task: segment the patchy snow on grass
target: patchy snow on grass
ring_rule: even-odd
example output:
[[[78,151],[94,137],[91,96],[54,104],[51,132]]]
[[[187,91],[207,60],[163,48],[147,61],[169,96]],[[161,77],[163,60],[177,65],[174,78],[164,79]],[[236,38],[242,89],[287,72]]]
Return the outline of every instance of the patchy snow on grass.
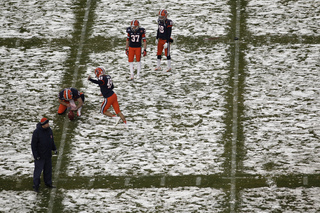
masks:
[[[255,0],[253,1],[249,1],[246,8],[246,12],[248,16],[247,22],[249,31],[253,32],[256,35],[277,35],[292,34],[300,36],[318,36],[320,33],[320,1],[312,0],[299,0],[293,1],[271,0]]]
[[[205,1],[189,1],[191,0],[180,1],[176,0],[172,1],[153,1],[143,0],[138,3],[144,6],[137,6],[136,2],[128,2],[120,0],[109,2],[105,1],[101,2],[97,8],[95,26],[93,30],[92,38],[98,35],[106,37],[126,37],[126,28],[130,26],[131,19],[139,19],[141,27],[145,28],[147,33],[147,38],[150,38],[152,42],[154,41],[156,36],[158,13],[160,9],[166,9],[168,12],[168,18],[174,22],[172,36],[184,36],[188,37],[201,36],[211,36],[213,37],[225,35],[227,32],[230,19],[229,15],[231,11],[227,0]]]
[[[47,210],[47,207],[40,207],[39,204],[41,200],[37,196],[33,191],[8,191],[2,190],[0,194],[0,212],[43,212]]]
[[[63,201],[65,207],[63,212],[85,212],[89,211],[94,212],[168,212],[218,212],[222,209],[223,201],[226,195],[223,191],[217,189],[207,188],[185,187],[183,188],[175,188],[171,189],[165,188],[143,189],[109,190],[100,189],[96,190],[73,190],[65,191],[66,195]]]
[[[242,198],[239,205],[239,211],[237,212],[249,213],[262,212],[260,213],[275,212],[320,212],[320,196],[319,198],[320,188],[287,188],[265,187],[260,187],[262,188],[246,189],[242,190],[241,195]]]
[[[1,19],[0,26],[0,37],[10,38],[14,37],[23,38],[39,37],[40,38],[64,38],[69,36],[73,31],[73,27],[75,20],[73,8],[74,8],[74,2],[70,0],[41,1],[33,0],[23,1],[25,0],[17,0],[15,1],[3,1],[2,5],[0,8]]]
[[[245,135],[246,159],[244,162],[246,172],[252,173],[269,174],[304,173],[315,173],[320,171],[320,152],[319,139],[315,137],[311,134],[312,130],[319,129],[320,110],[320,103],[319,60],[320,45],[297,44],[287,45],[272,44],[259,47],[249,46],[246,56],[248,73],[246,79],[244,130]]]
[[[204,41],[200,37],[225,37],[229,32],[232,13],[229,0],[201,1],[118,1],[97,1],[92,27],[88,33],[93,40],[98,37],[111,38],[110,46],[101,47],[86,56],[87,64],[81,64],[81,69],[85,66],[85,75],[78,73],[84,84],[79,90],[85,92],[86,100],[82,116],[68,126],[77,126],[69,142],[71,153],[65,152],[66,176],[119,175],[206,175],[226,172],[222,164],[227,162],[224,147],[223,134],[230,129],[224,121],[232,66],[230,44],[218,42]],[[319,130],[320,103],[319,58],[320,46],[316,44],[279,44],[270,42],[262,46],[242,45],[248,49],[239,49],[246,59],[244,92],[240,94],[244,101],[244,117],[240,119],[244,134],[244,161],[236,162],[244,166],[242,172],[254,174],[271,175],[294,173],[318,173],[320,169],[320,156],[319,137],[315,137],[311,130]],[[51,119],[57,114],[57,97],[63,75],[74,65],[66,64],[66,59],[72,55],[69,47],[49,45],[52,38],[70,39],[76,23],[76,2],[68,0],[38,1],[9,0],[3,1],[0,11],[0,38],[16,41],[0,48],[0,99],[1,115],[0,138],[1,142],[0,159],[0,175],[5,178],[30,176],[30,190],[32,185],[31,136],[37,122],[45,115]],[[196,187],[157,188],[114,190],[110,189],[82,189],[66,190],[58,187],[57,194],[67,212],[135,211],[156,212],[221,212],[229,207],[230,195],[228,190]],[[311,0],[282,1],[277,0],[250,0],[244,9],[246,21],[240,24],[254,36],[275,35],[319,36],[319,1]],[[319,188],[282,189],[272,187],[236,190],[237,196],[241,202],[236,209],[240,212],[296,212],[319,210]],[[129,67],[123,46],[113,43],[111,39],[126,38],[125,30],[135,17],[147,31],[148,55],[142,59],[141,78],[128,83]],[[114,122],[99,113],[102,100],[98,87],[87,81],[86,77],[93,74],[93,68],[99,65],[104,65],[113,79],[120,107],[128,121],[129,129],[125,129],[122,123],[114,128]],[[174,23],[172,36],[181,39],[172,44],[172,72],[155,72],[156,56],[154,41],[156,35],[158,10],[166,8]],[[49,194],[45,190],[36,196],[33,191],[0,191],[0,212],[17,212],[46,211]],[[34,37],[49,41],[37,46],[37,40],[32,47],[24,47],[20,42]],[[167,65],[164,57],[161,64],[164,69]],[[60,129],[57,124],[51,123],[53,129]]]
[[[2,125],[0,127],[2,146],[0,153],[1,158],[0,165],[0,174],[5,175],[32,175],[32,169],[34,165],[30,163],[33,158],[31,155],[31,141],[32,133],[38,123],[43,116],[47,116],[51,120],[52,118],[52,111],[56,111],[55,104],[59,89],[58,87],[64,72],[64,61],[68,53],[67,49],[51,49],[45,46],[41,48],[20,49],[12,48],[0,47],[1,67],[0,77],[1,77],[0,89],[1,93],[1,100],[0,105],[2,113],[1,114]],[[54,125],[51,121],[50,126],[54,129]]]
[[[108,52],[91,55],[92,65],[102,61],[109,55],[108,61],[113,61],[110,65],[106,63],[102,64],[107,68],[107,73],[113,77],[115,88],[118,98],[120,108],[128,120],[129,130],[114,126],[114,121],[99,113],[100,106],[103,100],[99,95],[99,88],[85,79],[86,93],[89,101],[97,106],[84,114],[85,122],[79,122],[75,137],[72,141],[72,153],[70,154],[69,175],[80,175],[89,176],[93,174],[118,175],[151,175],[160,174],[175,175],[198,174],[213,174],[222,172],[224,145],[221,137],[225,126],[223,122],[225,100],[223,95],[227,89],[227,85],[223,84],[228,78],[225,45],[217,44],[209,50],[204,48],[195,51],[207,55],[204,57],[198,55],[196,60],[190,58],[193,53],[187,52],[183,55],[177,54],[175,60],[182,63],[171,73],[149,71],[148,65],[143,66],[141,77],[134,82],[128,82],[129,72],[128,63],[121,49],[115,51],[112,55]],[[88,67],[87,75],[92,75],[95,67]],[[184,60],[183,57],[192,59],[190,61]],[[152,61],[152,56],[147,59]]]

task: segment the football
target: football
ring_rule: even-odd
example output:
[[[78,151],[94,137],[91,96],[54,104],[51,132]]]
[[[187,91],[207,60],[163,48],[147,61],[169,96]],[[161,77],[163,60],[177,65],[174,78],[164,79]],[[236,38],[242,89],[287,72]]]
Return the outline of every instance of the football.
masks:
[[[68,114],[68,118],[71,120],[74,120],[74,116],[75,118],[74,113],[71,109]]]

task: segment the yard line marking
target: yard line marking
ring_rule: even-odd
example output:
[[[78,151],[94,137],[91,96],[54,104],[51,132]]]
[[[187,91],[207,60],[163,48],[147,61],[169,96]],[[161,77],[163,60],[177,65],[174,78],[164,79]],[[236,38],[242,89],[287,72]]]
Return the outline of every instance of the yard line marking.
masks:
[[[308,176],[304,176],[303,179],[303,185],[308,185]]]
[[[125,179],[124,186],[128,187],[130,184],[130,182],[131,178],[127,177]]]
[[[17,179],[16,188],[20,188],[22,184],[22,179],[18,178],[20,179]]]
[[[72,87],[74,87],[77,80],[78,73],[80,64],[80,61],[82,53],[85,37],[86,32],[89,13],[90,10],[91,0],[87,0],[85,11],[84,20],[82,27],[82,28],[79,47],[78,46],[75,67],[72,84]],[[57,185],[59,175],[60,173],[62,158],[63,153],[64,149],[67,131],[69,123],[69,120],[66,119],[63,125],[64,129],[62,135],[62,137],[60,143],[59,152],[57,160],[56,167],[55,165],[54,179]],[[48,209],[47,213],[52,213],[56,194],[56,187],[51,190]]]
[[[162,178],[161,176],[160,182],[160,186],[165,186],[165,176],[163,176]]]
[[[235,212],[236,200],[236,172],[237,166],[236,167],[237,144],[238,124],[237,126],[238,118],[238,100],[239,96],[238,91],[238,85],[239,77],[238,79],[239,69],[239,48],[240,30],[240,9],[241,11],[240,4],[240,0],[237,0],[236,5],[236,31],[235,35],[237,39],[238,38],[235,42],[235,48],[234,69],[234,74],[233,89],[234,87],[233,96],[233,108],[232,129],[232,143],[231,164],[231,179],[230,200],[230,212],[233,213]]]
[[[196,186],[200,186],[201,184],[201,177],[197,177],[196,180]]]

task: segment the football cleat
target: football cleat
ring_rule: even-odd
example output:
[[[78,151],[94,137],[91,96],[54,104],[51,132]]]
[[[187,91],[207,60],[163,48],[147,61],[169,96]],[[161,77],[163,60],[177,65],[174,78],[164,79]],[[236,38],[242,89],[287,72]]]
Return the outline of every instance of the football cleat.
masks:
[[[101,75],[105,75],[106,73],[105,68],[102,66],[100,66],[95,69],[95,74],[98,79]]]
[[[171,67],[169,68],[168,66],[166,72],[170,72],[171,71]]]
[[[135,32],[139,29],[140,25],[139,26],[139,21],[135,19],[136,20],[132,20],[131,23],[131,29],[134,33]]]
[[[128,126],[128,125],[127,121],[124,121],[124,125],[127,130],[129,129]]]
[[[116,117],[115,127],[116,126],[119,124],[119,123],[121,119],[120,117]]]
[[[70,89],[65,89],[63,93],[63,96],[65,100],[72,100],[73,96],[73,95]]]
[[[119,117],[115,115],[111,118],[115,120],[115,123],[117,123],[120,118],[121,117]]]
[[[160,67],[156,67],[155,70],[155,71],[159,71],[163,69],[159,66]]]
[[[158,17],[158,21],[164,22],[167,18],[168,13],[167,12],[167,11],[163,9],[159,11]]]

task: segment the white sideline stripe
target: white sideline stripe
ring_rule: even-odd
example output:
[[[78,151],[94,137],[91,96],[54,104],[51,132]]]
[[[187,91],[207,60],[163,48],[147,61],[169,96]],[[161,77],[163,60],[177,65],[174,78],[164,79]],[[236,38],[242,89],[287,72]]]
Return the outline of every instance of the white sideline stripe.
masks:
[[[235,212],[236,200],[236,176],[235,178],[237,166],[236,167],[237,143],[238,124],[237,126],[238,118],[238,87],[239,59],[239,41],[240,40],[235,40],[235,49],[234,70],[234,80],[233,85],[234,89],[233,94],[233,114],[232,123],[233,121],[232,128],[232,143],[231,164],[231,179],[230,200],[230,212],[233,213]],[[240,39],[240,11],[241,9],[240,0],[237,0],[236,11],[236,31],[235,36],[239,39]]]
[[[80,61],[82,53],[83,47],[86,31],[89,13],[91,2],[91,0],[87,0],[85,15],[83,20],[84,20],[82,28],[80,40],[80,44],[78,48],[77,53],[75,65],[76,65],[74,72],[74,76],[72,83],[72,87],[74,87],[77,80],[78,73],[79,69]],[[66,119],[63,125],[64,126],[62,136],[60,143],[59,151],[57,161],[55,168],[54,176],[53,177],[56,183],[58,182],[58,178],[60,173],[62,157],[64,149],[67,131],[69,123],[70,122]],[[52,213],[56,194],[56,187],[51,190],[48,209],[47,213]]]

